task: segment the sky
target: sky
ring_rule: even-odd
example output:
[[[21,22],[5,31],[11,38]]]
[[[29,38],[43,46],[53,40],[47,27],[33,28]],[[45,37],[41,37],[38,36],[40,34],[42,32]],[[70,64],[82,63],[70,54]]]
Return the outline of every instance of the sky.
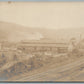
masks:
[[[10,3],[6,2],[0,2],[0,21],[11,22],[9,23],[14,23],[29,27],[38,28],[52,28],[56,29],[61,28],[77,28],[84,27],[84,2],[14,2]]]

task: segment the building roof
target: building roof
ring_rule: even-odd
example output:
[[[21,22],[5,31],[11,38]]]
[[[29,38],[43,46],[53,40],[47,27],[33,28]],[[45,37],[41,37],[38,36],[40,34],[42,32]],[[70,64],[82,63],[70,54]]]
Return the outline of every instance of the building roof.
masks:
[[[51,41],[25,41],[27,42],[22,42],[18,45],[21,46],[25,47],[24,46],[26,47],[31,46],[37,46],[35,47],[40,46],[47,47],[45,46],[50,47],[68,47],[68,44],[66,42],[62,42],[61,40],[61,42]]]
[[[34,40],[22,41],[20,42],[25,44],[28,43],[35,43],[33,44],[38,43],[43,43],[41,44],[46,43],[67,43],[67,41],[62,39],[54,40],[50,40],[46,39],[48,40],[44,39],[46,40]]]

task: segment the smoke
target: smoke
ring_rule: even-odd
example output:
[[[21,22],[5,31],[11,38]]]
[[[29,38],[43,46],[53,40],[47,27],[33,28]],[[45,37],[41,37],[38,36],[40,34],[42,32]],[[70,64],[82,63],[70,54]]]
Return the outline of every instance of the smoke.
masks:
[[[31,37],[28,39],[33,40],[39,40],[45,37],[41,34],[42,33],[36,32],[30,35]]]
[[[18,42],[22,40],[39,40],[45,37],[39,32],[29,32],[31,33],[27,32],[18,32],[18,31],[14,33],[9,36],[8,40],[12,42]]]

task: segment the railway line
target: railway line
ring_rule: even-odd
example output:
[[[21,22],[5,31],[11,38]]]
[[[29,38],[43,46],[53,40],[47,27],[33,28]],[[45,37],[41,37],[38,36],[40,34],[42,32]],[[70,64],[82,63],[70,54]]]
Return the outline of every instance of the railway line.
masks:
[[[84,60],[82,57],[80,60],[66,65],[60,67],[45,71],[45,72],[40,73],[30,76],[26,75],[15,80],[18,81],[57,81],[55,80],[59,81],[59,80],[63,81],[68,80],[69,81],[70,80],[74,80],[74,77],[80,74],[82,68],[83,71],[84,65]]]

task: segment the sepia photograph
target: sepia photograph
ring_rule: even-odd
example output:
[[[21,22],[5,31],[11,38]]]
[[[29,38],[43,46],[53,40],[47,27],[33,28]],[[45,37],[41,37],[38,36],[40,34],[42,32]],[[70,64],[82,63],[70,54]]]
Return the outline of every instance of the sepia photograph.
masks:
[[[73,82],[71,81],[80,82],[84,82],[84,2],[14,2],[9,1],[7,2],[0,2],[0,81],[11,81],[21,82],[19,81],[26,82],[30,82],[28,81],[35,82],[50,82],[48,81],[55,82],[59,82],[57,81],[64,82]]]

